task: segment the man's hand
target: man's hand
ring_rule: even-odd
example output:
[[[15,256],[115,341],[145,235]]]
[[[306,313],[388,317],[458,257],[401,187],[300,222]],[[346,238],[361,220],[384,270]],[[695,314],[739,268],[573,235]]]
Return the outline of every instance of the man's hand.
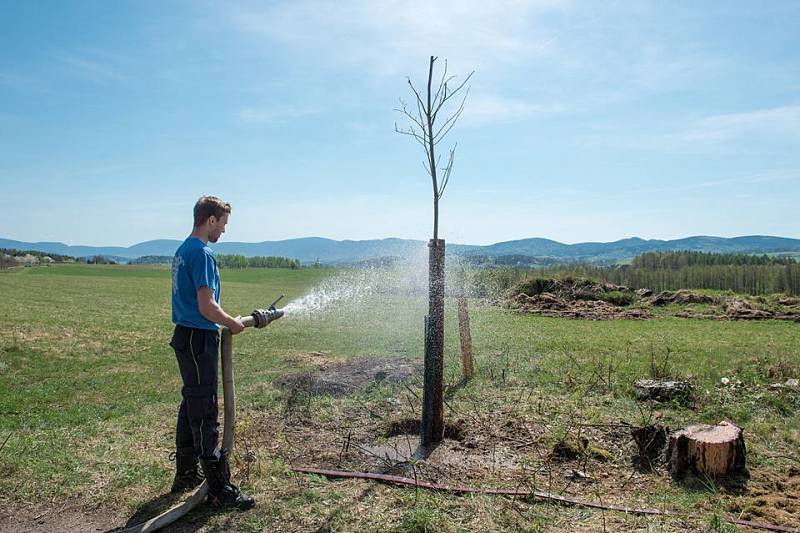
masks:
[[[238,316],[231,319],[231,322],[227,326],[233,335],[235,335],[243,331],[245,327],[242,322],[241,317],[242,316]]]
[[[197,290],[198,307],[201,314],[208,320],[217,324],[220,324],[228,328],[234,335],[244,331],[244,326],[241,319],[241,316],[233,317],[229,315],[219,306],[214,299],[214,294],[212,289],[204,286]]]

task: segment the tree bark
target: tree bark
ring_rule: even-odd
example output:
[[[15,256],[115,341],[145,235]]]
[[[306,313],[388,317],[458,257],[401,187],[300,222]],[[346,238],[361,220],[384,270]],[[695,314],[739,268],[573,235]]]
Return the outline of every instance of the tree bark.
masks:
[[[709,475],[715,477],[745,471],[746,450],[742,430],[733,424],[724,421],[715,426],[703,424],[692,425],[671,434],[667,455],[670,473],[675,477],[680,477],[688,473]]]

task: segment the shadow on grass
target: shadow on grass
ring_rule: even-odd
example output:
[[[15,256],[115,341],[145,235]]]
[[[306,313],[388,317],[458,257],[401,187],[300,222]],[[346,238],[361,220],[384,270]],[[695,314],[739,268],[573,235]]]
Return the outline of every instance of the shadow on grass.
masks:
[[[723,493],[731,495],[742,495],[746,494],[748,490],[749,472],[745,472],[732,474],[722,477],[713,478],[708,476],[696,476],[688,475],[674,480],[689,492],[702,493],[713,493],[711,494]]]
[[[325,533],[334,530],[335,522],[341,517],[351,516],[354,508],[354,504],[364,502],[374,491],[376,487],[374,483],[370,483],[354,501],[349,500],[333,509],[327,517],[322,525],[315,530],[316,533]]]
[[[450,401],[458,390],[464,388],[469,381],[467,377],[462,377],[457,383],[448,386],[444,394],[444,398],[446,401]]]
[[[166,493],[141,504],[134,513],[123,526],[109,530],[107,533],[117,532],[146,522],[185,500],[191,493],[178,494]],[[221,511],[205,505],[205,501],[200,503],[187,514],[165,527],[160,531],[181,532],[193,532],[202,529],[213,515]]]

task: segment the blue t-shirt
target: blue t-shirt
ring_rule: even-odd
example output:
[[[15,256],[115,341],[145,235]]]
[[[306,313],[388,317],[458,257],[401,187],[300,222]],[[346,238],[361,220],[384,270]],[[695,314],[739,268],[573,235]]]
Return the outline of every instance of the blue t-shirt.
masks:
[[[197,290],[201,287],[205,286],[213,289],[215,302],[219,303],[221,290],[219,272],[213,251],[200,239],[189,236],[177,250],[173,259],[172,268],[172,319],[173,323],[189,327],[210,330],[218,330],[217,324],[208,320],[200,313],[197,297]]]

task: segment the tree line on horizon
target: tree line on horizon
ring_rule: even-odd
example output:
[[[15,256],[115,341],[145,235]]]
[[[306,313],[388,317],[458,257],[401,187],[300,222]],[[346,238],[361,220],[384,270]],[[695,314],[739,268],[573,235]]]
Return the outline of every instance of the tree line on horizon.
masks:
[[[297,269],[301,268],[301,264],[299,260],[291,258],[279,256],[258,256],[248,257],[238,254],[215,254],[219,268],[224,269],[261,268],[280,268]],[[142,256],[131,261],[130,264],[171,264],[173,256]]]
[[[220,254],[216,255],[217,261],[219,267],[225,269],[258,268],[285,268],[297,270],[301,268],[300,260],[291,258],[279,256],[258,256],[248,257],[238,254]]]
[[[656,291],[686,289],[705,289],[726,290],[754,295],[784,293],[790,295],[800,295],[800,263],[788,256],[777,256],[715,253],[686,251],[648,252],[635,257],[630,265],[602,266],[583,264],[546,267],[538,271],[541,276],[562,277],[567,275],[592,278],[606,282],[635,288],[648,288]]]

